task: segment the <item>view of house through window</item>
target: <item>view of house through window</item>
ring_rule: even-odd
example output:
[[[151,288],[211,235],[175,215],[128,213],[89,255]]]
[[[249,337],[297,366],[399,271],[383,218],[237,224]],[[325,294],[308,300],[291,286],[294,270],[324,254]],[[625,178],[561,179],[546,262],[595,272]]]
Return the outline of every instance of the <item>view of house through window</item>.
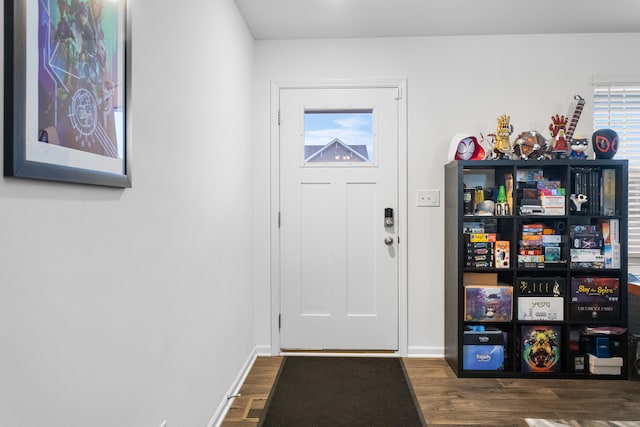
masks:
[[[628,196],[628,212],[629,216],[628,233],[629,264],[640,267],[640,78],[636,83],[620,83],[598,82],[594,84],[594,130],[606,128],[615,130],[618,135],[618,149],[614,159],[629,159]]]
[[[374,162],[373,110],[315,110],[305,111],[304,122],[304,163],[370,163]]]

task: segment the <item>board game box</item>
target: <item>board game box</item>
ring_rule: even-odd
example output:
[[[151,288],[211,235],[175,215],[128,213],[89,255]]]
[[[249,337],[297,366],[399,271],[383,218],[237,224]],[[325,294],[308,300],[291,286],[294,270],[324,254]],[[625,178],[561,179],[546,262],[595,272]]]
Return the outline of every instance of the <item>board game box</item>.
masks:
[[[525,276],[517,278],[517,289],[516,291],[518,296],[538,296],[557,297],[565,295],[565,278],[557,276],[534,277]]]
[[[512,318],[512,308],[513,304],[512,300],[513,290],[512,286],[500,285],[495,286],[485,285],[468,285],[464,287],[465,306],[464,321],[471,321],[493,322],[510,321]]]
[[[518,320],[551,321],[564,321],[564,298],[560,297],[518,297]]]
[[[495,268],[510,268],[510,241],[505,241],[499,240],[495,242],[494,250],[495,256]]]
[[[607,277],[575,277],[571,279],[571,320],[590,321],[620,321],[620,313],[619,279]]]

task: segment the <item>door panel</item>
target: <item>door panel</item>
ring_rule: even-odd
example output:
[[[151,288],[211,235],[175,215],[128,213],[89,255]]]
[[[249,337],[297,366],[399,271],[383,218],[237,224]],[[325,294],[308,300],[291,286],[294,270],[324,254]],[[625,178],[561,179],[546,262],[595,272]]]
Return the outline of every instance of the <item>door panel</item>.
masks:
[[[398,111],[397,88],[384,88],[280,89],[280,205],[281,216],[280,237],[281,246],[280,261],[281,329],[280,341],[282,349],[398,350],[398,267],[396,226],[384,227],[384,208],[398,209]],[[350,135],[335,139],[330,132],[313,150],[305,146],[304,114],[309,111],[372,111],[373,146],[363,149],[361,144],[349,143]],[[372,160],[365,158],[369,152],[376,153]],[[386,236],[393,239],[390,245],[385,244]]]
[[[300,315],[306,316],[321,315],[328,316],[331,311],[330,298],[331,294],[329,284],[331,283],[330,270],[331,237],[330,222],[326,220],[330,212],[330,184],[324,183],[302,183],[300,187],[300,261]]]
[[[346,254],[347,278],[347,303],[346,312],[348,316],[375,316],[377,312],[376,277],[377,271],[376,267],[375,234],[371,231],[375,229],[375,202],[376,192],[375,183],[348,183],[347,188],[347,213],[346,217],[347,223]]]

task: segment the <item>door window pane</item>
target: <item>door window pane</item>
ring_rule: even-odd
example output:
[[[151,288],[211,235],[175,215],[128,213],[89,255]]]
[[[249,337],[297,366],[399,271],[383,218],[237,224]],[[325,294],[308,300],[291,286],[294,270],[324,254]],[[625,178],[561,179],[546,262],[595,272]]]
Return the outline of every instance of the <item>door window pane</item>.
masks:
[[[326,110],[314,111],[305,111],[304,124],[304,163],[372,163],[374,159],[373,128],[373,110]]]

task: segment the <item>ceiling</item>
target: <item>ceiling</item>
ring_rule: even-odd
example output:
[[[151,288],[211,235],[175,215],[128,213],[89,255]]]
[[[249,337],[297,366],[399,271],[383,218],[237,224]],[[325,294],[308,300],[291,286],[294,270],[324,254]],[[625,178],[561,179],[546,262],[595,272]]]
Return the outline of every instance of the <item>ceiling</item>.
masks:
[[[338,38],[469,35],[526,34],[640,32],[640,0],[235,0],[255,40]]]

